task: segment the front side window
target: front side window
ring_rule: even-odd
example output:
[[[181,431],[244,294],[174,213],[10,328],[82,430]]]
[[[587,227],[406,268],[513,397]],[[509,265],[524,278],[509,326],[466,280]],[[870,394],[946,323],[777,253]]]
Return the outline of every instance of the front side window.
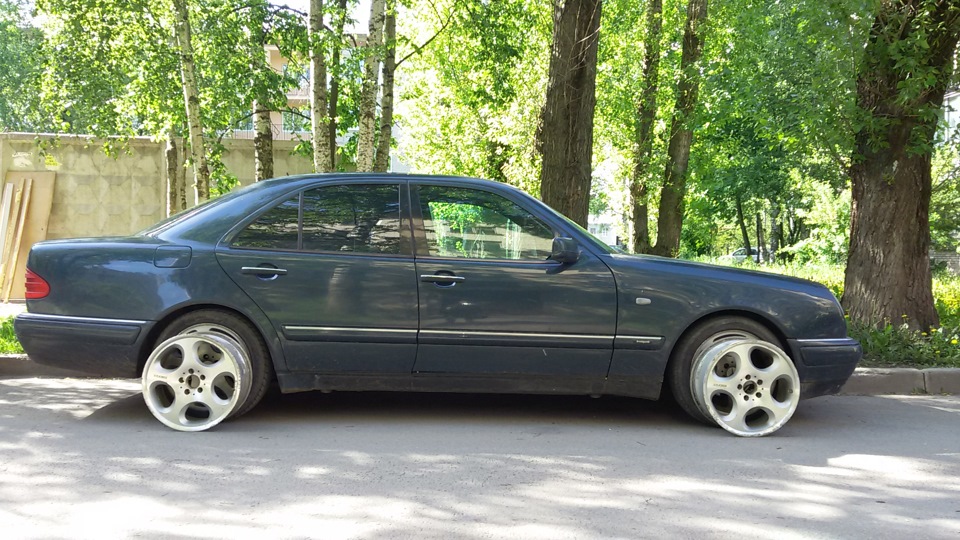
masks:
[[[274,250],[388,254],[400,254],[401,248],[399,185],[373,185],[351,184],[310,189],[283,202],[263,214],[239,233],[233,243],[233,247]]]
[[[427,185],[419,187],[419,197],[429,256],[483,259],[530,260],[543,261],[551,256],[554,234],[551,228],[523,208],[498,194],[474,189]]]

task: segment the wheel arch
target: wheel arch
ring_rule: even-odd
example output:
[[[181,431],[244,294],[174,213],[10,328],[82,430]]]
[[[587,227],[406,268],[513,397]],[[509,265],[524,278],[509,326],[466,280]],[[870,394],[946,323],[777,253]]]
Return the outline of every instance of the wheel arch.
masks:
[[[679,346],[696,328],[713,320],[725,317],[737,317],[747,319],[763,326],[773,334],[778,340],[777,344],[796,364],[796,359],[792,358],[786,335],[781,327],[773,322],[770,318],[762,314],[747,310],[733,309],[724,310],[711,312],[703,315],[689,323],[677,337],[672,346],[668,358],[668,365],[674,362]]]
[[[138,353],[137,366],[137,373],[141,373],[149,356],[156,345],[159,337],[167,327],[179,318],[190,313],[203,310],[217,310],[232,314],[248,322],[257,332],[264,343],[270,355],[270,366],[275,374],[278,370],[278,361],[282,361],[282,353],[279,349],[278,340],[272,340],[262,326],[253,318],[238,309],[220,304],[210,303],[200,303],[181,306],[169,312],[154,324],[142,342]]]

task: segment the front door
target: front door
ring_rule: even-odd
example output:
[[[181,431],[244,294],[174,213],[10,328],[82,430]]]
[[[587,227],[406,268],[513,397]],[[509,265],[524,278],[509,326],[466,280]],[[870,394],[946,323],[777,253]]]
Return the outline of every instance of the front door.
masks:
[[[506,377],[553,376],[594,381],[605,377],[611,360],[616,321],[616,290],[612,273],[602,261],[585,249],[577,263],[563,264],[550,259],[553,237],[566,234],[523,206],[522,198],[477,187],[457,187],[425,181],[413,189],[414,221],[417,227],[417,270],[420,302],[420,334],[415,373],[424,374],[476,375]]]
[[[406,186],[396,183],[346,183],[314,187],[296,194],[265,212],[217,249],[220,265],[269,317],[282,340],[288,368],[292,371],[410,374],[415,359],[417,327],[417,289],[408,218],[402,216],[400,193]]]

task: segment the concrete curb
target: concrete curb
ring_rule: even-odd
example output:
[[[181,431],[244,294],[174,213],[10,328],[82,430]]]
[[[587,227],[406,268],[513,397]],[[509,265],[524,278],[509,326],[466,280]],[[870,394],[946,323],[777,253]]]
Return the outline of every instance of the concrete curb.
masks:
[[[903,395],[926,394],[960,394],[960,369],[954,368],[929,368],[925,369],[903,368],[857,368],[848,381],[840,391],[840,395]]]
[[[843,395],[905,395],[928,394],[960,394],[960,368],[929,368],[925,369],[901,368],[858,368],[838,394]],[[44,366],[30,361],[27,355],[0,355],[0,379],[29,378],[98,378],[80,372]]]

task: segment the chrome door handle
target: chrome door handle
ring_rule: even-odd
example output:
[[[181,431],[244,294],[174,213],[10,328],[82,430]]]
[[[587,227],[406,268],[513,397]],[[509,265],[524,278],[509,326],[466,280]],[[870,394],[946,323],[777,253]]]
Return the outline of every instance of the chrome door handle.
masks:
[[[430,275],[420,275],[420,281],[429,283],[448,284],[452,284],[465,281],[465,277],[451,275],[437,274]]]
[[[285,269],[261,266],[256,267],[241,267],[241,274],[269,275],[287,275],[287,270]]]

